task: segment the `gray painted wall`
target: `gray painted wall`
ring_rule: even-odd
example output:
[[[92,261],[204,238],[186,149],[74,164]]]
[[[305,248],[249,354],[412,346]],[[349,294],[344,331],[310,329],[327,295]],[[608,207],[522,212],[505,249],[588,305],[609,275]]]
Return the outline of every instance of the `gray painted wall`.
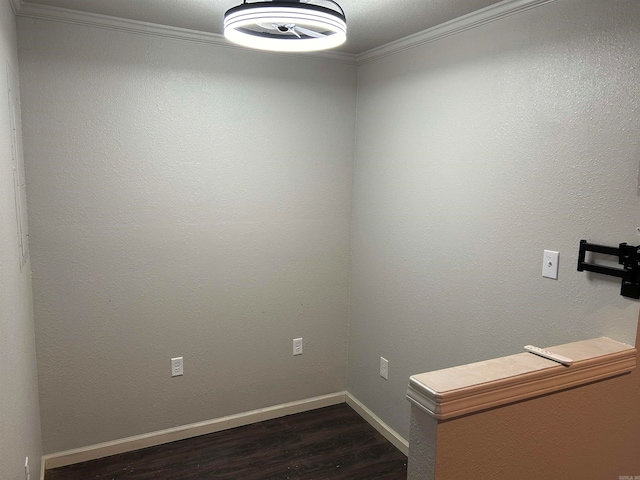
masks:
[[[30,265],[28,261],[22,266],[22,254],[18,234],[15,191],[14,186],[14,165],[20,168],[21,158],[14,162],[12,151],[11,117],[7,100],[10,89],[15,108],[16,134],[16,152],[22,156],[21,142],[16,29],[15,20],[9,1],[0,1],[0,322],[0,350],[3,360],[0,364],[0,478],[4,480],[24,480],[24,457],[29,457],[30,470],[33,478],[39,477],[41,449],[36,360],[35,348]]]
[[[19,30],[35,305],[44,449],[48,453],[344,390],[346,383],[349,254],[356,67],[328,61],[247,51],[59,23],[19,19]],[[169,376],[172,356],[184,356],[184,377]],[[292,357],[292,338],[304,337],[304,355]]]
[[[639,243],[640,201],[638,194],[638,168],[640,160],[640,1],[562,0],[360,66],[358,74],[357,131],[354,190],[352,276],[348,390],[407,439],[410,406],[404,398],[409,375],[519,352],[526,343],[546,346],[603,335],[634,344],[639,302],[619,296],[620,280],[575,271],[579,239],[615,245],[620,242]],[[560,251],[559,280],[541,277],[543,248]],[[380,355],[389,360],[389,381],[383,380],[378,373]]]
[[[21,18],[19,28],[38,352],[45,450],[52,452],[344,389],[348,316],[350,341],[348,390],[407,439],[409,406],[404,397],[410,374],[522,351],[524,343],[548,345],[603,335],[633,344],[639,303],[619,296],[619,281],[574,271],[579,240],[639,243],[638,149],[638,3],[634,1],[593,1],[563,0],[363,65],[358,70],[356,123],[355,68],[337,63],[230,49]],[[540,277],[542,249],[560,250],[560,278],[556,281]],[[184,354],[186,376],[170,379],[168,358]],[[291,338],[305,337],[305,355],[291,357]],[[389,382],[378,377],[379,356],[390,359]],[[348,298],[350,240],[352,244],[351,302]],[[352,175],[354,123],[356,174]]]

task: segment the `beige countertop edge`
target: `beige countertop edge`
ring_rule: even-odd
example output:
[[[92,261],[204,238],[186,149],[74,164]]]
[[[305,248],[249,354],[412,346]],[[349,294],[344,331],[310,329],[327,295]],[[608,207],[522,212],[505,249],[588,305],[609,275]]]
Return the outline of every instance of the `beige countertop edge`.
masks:
[[[455,375],[458,367],[411,376],[407,396],[408,400],[436,419],[443,420],[531,398],[627,373],[636,367],[636,348],[603,337],[592,341],[577,342],[567,345],[589,348],[591,342],[598,346],[606,345],[615,350],[610,353],[598,353],[594,356],[577,361],[568,368],[552,361],[540,358],[545,366],[541,368],[539,360],[535,360],[532,371],[513,375],[506,369],[507,373],[505,377],[499,377],[486,382],[470,383],[451,390],[437,391],[427,383],[431,373]],[[476,369],[481,372],[483,368],[495,368],[490,359],[489,361],[463,366],[463,376],[469,377],[468,372]],[[498,366],[501,359],[494,359]],[[527,353],[519,355],[533,355]]]

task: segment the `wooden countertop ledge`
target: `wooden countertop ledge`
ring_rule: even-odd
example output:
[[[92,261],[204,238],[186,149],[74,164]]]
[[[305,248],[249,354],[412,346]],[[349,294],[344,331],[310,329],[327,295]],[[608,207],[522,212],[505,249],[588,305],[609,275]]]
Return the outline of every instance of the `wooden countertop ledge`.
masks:
[[[444,420],[589,383],[630,372],[636,365],[636,348],[605,337],[542,348],[573,359],[573,364],[568,367],[528,352],[410,376],[407,399],[431,416],[439,420]]]

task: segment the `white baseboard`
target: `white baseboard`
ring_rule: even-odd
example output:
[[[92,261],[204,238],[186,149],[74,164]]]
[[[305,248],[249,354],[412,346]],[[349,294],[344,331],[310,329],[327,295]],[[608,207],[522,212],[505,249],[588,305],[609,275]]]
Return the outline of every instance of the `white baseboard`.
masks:
[[[385,423],[363,404],[349,393],[346,391],[346,403],[352,408],[365,420],[372,426],[390,442],[404,454],[408,457],[409,451],[409,442],[401,436],[394,430]]]
[[[404,454],[408,456],[408,442],[353,396],[347,392],[339,392],[325,395],[251,411],[207,421],[187,425],[103,443],[77,449],[60,452],[43,456],[42,460],[40,480],[44,480],[45,471],[51,469],[123,453],[216,432],[312,410],[345,402],[389,441]]]
[[[303,400],[278,405],[211,420],[112,441],[72,450],[42,456],[41,480],[44,480],[44,471],[64,466],[96,459],[189,438],[290,415],[346,402],[346,392],[335,393]]]

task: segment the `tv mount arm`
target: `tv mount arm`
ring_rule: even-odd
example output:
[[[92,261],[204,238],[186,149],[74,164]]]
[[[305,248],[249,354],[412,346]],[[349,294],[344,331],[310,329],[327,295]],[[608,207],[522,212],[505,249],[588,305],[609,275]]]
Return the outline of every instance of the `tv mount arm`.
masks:
[[[640,299],[640,246],[632,246],[625,243],[621,243],[618,248],[588,243],[586,240],[580,240],[580,246],[577,271],[588,271],[617,277],[622,279],[621,295],[630,298]],[[618,263],[622,265],[622,269],[593,264],[585,262],[586,252],[591,252],[614,256],[618,257]]]

